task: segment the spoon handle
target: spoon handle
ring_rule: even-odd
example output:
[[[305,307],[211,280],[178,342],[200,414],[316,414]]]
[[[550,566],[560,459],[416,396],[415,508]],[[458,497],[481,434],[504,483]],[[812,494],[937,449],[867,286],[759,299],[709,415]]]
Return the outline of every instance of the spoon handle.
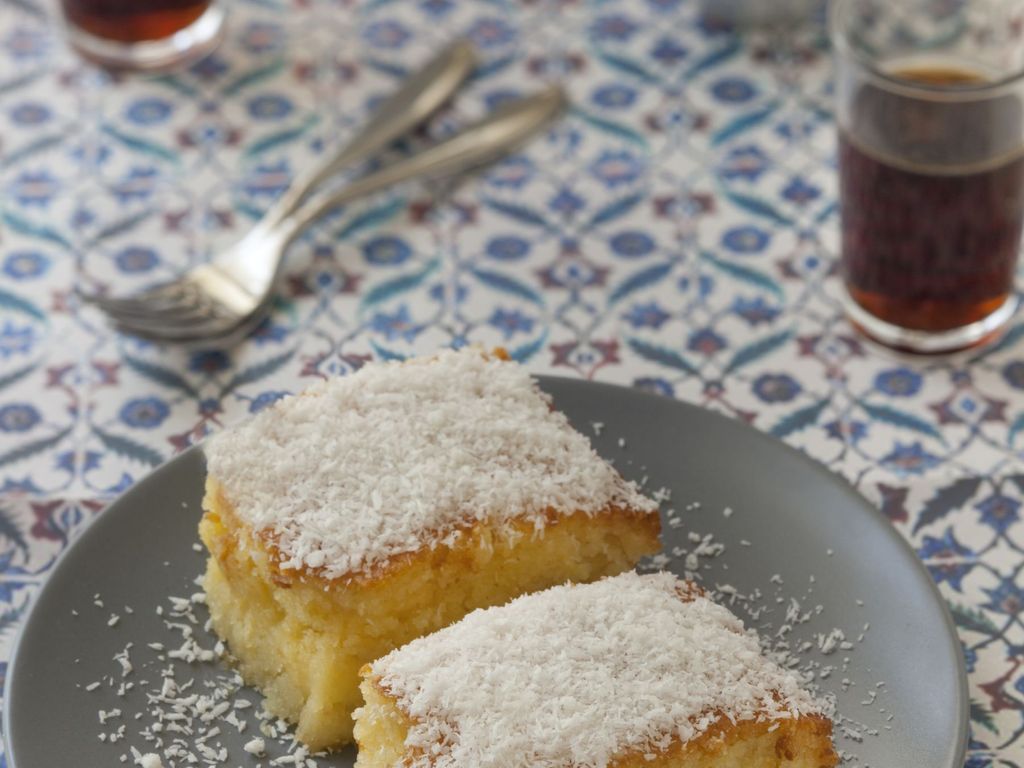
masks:
[[[281,223],[290,238],[308,224],[330,210],[353,200],[382,190],[416,177],[439,178],[452,177],[495,161],[518,147],[557,116],[567,104],[564,92],[558,87],[551,88],[504,104],[488,117],[466,128],[449,138],[418,153],[397,161],[369,175],[359,178],[336,192],[315,196]]]
[[[404,81],[399,88],[379,105],[370,119],[350,142],[323,162],[300,176],[293,183],[265,215],[260,223],[267,228],[274,226],[293,213],[314,189],[343,168],[368,159],[425,121],[451,98],[476,66],[477,58],[472,44],[465,40],[457,40],[444,49],[422,69]]]

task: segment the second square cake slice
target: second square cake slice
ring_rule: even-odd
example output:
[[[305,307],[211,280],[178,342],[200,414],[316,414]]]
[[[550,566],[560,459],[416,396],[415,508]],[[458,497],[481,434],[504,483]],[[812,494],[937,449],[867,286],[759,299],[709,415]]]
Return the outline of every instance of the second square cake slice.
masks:
[[[707,598],[699,587],[665,572],[644,576],[627,573],[590,584],[558,586],[471,614],[450,627],[407,644],[363,669],[366,705],[358,711],[355,733],[359,743],[358,768],[833,768],[838,762],[824,705],[802,689],[796,676],[762,655],[757,636],[745,631],[740,619]]]

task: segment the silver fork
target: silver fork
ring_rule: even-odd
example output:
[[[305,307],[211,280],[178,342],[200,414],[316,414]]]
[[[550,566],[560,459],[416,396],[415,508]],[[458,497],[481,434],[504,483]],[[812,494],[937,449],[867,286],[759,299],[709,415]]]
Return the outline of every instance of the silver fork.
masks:
[[[253,277],[243,281],[228,266],[247,254],[246,260],[269,260],[275,228],[291,217],[316,188],[340,170],[371,158],[396,139],[410,132],[432,115],[453,96],[476,66],[476,51],[468,40],[458,40],[443,49],[420,71],[402,83],[396,91],[385,99],[369,122],[337,153],[298,177],[245,237],[224,254],[172,281],[124,298],[82,294],[82,298],[104,310],[121,330],[143,336],[162,337],[181,336],[180,330],[188,325],[191,334],[200,337],[223,333],[231,323],[255,325],[262,305],[266,300]],[[267,269],[251,263],[244,271],[265,273]]]
[[[317,194],[276,222],[265,225],[262,221],[231,249],[173,281],[130,298],[84,297],[104,310],[121,331],[158,341],[192,342],[201,340],[227,343],[241,337],[261,319],[273,294],[273,289],[287,246],[307,225],[334,208],[416,177],[449,178],[490,163],[515,149],[560,113],[566,102],[561,89],[555,87],[504,104],[489,117],[462,130],[446,140],[356,180],[336,192]]]
[[[467,42],[458,42],[444,51],[381,106],[374,118],[344,150],[298,180],[247,235],[224,254],[172,281],[127,298],[83,296],[104,310],[121,330],[156,340],[185,341],[240,336],[260,320],[269,301],[286,248],[304,227],[333,208],[417,176],[449,177],[492,161],[513,149],[556,115],[565,101],[560,91],[550,90],[509,104],[487,119],[426,150],[359,179],[336,192],[311,195],[315,188],[339,169],[369,157],[423,121],[450,98],[475,65],[473,49]]]
[[[344,148],[297,179],[244,238],[210,263],[199,266],[179,278],[128,297],[118,298],[82,294],[85,300],[102,308],[122,331],[157,339],[180,340],[220,335],[256,325],[268,300],[284,249],[296,233],[288,227],[280,228],[323,182],[342,169],[369,158],[426,120],[452,97],[476,65],[476,54],[469,41],[454,41],[382,103],[371,119]]]

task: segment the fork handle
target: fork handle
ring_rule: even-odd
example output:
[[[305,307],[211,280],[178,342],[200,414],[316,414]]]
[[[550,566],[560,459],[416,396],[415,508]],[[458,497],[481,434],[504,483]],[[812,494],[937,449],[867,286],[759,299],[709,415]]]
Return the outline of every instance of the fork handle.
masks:
[[[343,168],[368,159],[422,123],[450,99],[476,66],[477,58],[473,45],[468,40],[457,40],[445,48],[418,72],[404,81],[399,88],[379,105],[371,118],[351,141],[324,162],[301,175],[263,217],[261,224],[268,228],[276,225],[293,213],[315,188]]]
[[[314,197],[280,223],[287,241],[293,238],[308,224],[334,208],[416,177],[442,178],[455,176],[494,161],[514,150],[558,115],[567,104],[564,92],[556,85],[541,92],[506,103],[486,118],[462,130],[448,139],[354,181],[336,192],[323,194]]]

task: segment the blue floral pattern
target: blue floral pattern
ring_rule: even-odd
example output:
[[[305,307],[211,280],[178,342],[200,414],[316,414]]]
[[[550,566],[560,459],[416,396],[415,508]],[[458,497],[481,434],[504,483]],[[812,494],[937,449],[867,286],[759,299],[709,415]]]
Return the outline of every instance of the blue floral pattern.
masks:
[[[17,0],[0,13],[0,547],[0,653],[7,653],[13,628],[54,559],[105,504],[175,452],[323,377],[346,375],[372,359],[399,359],[448,345],[500,344],[535,372],[595,378],[685,400],[742,420],[805,451],[855,484],[911,543],[934,576],[956,619],[970,673],[972,732],[969,766],[1024,766],[1024,518],[1024,319],[992,346],[951,358],[901,359],[864,341],[843,318],[837,296],[837,195],[830,55],[820,26],[746,35],[700,18],[697,0],[570,2],[436,0],[340,3],[329,0],[234,0],[231,29],[219,51],[182,72],[157,77],[112,75],[86,65],[68,51],[42,0]],[[483,57],[478,74],[434,128],[440,133],[544,81],[562,81],[573,98],[570,114],[521,152],[460,185],[409,186],[347,207],[310,230],[292,248],[271,315],[244,344],[230,350],[165,349],[114,333],[77,291],[126,293],[168,278],[237,239],[314,158],[347,138],[397,80],[453,34],[470,35]]]

